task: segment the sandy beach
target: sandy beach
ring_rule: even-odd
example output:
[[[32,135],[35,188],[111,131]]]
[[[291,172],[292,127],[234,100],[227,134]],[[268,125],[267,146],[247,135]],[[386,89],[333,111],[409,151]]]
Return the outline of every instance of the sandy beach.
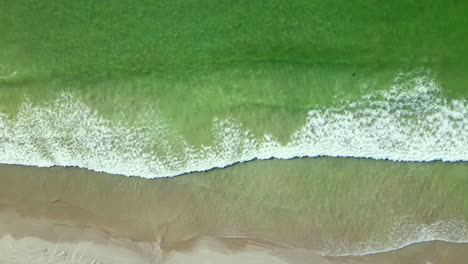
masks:
[[[334,257],[323,256],[311,250],[291,247],[272,242],[259,239],[211,237],[200,237],[174,243],[161,243],[164,241],[143,242],[133,241],[123,237],[114,237],[99,230],[94,227],[78,227],[79,223],[75,226],[52,219],[42,218],[30,218],[18,215],[14,209],[3,204],[0,213],[0,263],[44,263],[74,263],[78,264],[121,263],[149,264],[158,263],[260,263],[324,263],[429,263],[464,263],[468,255],[468,245],[439,242],[429,242],[412,245],[399,250],[385,253],[364,256]]]
[[[468,257],[468,244],[436,242],[417,243],[394,251],[360,256],[335,257],[325,255],[316,249],[317,239],[300,237],[294,230],[298,228],[294,222],[278,215],[266,222],[236,223],[242,220],[222,220],[223,210],[214,203],[201,206],[192,192],[200,191],[182,180],[186,176],[171,179],[149,180],[104,174],[76,168],[42,168],[2,165],[0,169],[0,263],[222,263],[431,263],[463,263]],[[128,188],[127,192],[117,189],[123,184]],[[152,208],[145,203],[151,197]],[[141,187],[150,185],[149,190]],[[289,237],[284,236],[291,229]]]

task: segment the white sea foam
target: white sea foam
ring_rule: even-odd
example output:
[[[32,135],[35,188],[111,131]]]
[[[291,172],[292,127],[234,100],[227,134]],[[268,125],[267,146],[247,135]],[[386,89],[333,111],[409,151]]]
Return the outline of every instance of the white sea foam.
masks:
[[[120,123],[107,120],[73,95],[60,93],[55,100],[45,105],[35,105],[33,101],[24,103],[14,118],[0,112],[0,163],[39,166],[76,166],[110,173],[153,178],[173,176],[196,171],[203,171],[218,167],[224,167],[237,162],[258,159],[326,156],[341,157],[361,157],[402,161],[468,161],[468,104],[466,99],[448,99],[442,96],[436,82],[429,77],[406,78],[398,77],[392,89],[372,93],[355,102],[344,102],[338,107],[310,110],[305,125],[292,134],[289,144],[281,144],[268,134],[259,139],[232,119],[213,119],[214,142],[211,146],[193,147],[179,135],[169,131],[162,120],[148,120],[148,127],[127,127]]]
[[[11,69],[10,67],[3,65],[0,64],[0,80],[10,80],[17,76],[17,72]]]

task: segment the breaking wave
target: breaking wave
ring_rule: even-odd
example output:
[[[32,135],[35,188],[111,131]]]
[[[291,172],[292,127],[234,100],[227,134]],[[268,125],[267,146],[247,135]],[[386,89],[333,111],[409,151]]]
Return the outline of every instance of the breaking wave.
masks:
[[[169,129],[162,117],[157,120],[153,115],[149,115],[148,126],[132,127],[126,126],[120,122],[108,120],[72,94],[62,93],[49,103],[41,105],[28,101],[21,106],[15,117],[0,112],[0,163],[39,166],[76,166],[109,173],[152,178],[173,176],[196,171],[203,171],[219,167],[225,167],[237,162],[259,159],[329,156],[336,157],[358,157],[399,161],[468,161],[468,105],[466,99],[449,99],[443,95],[436,81],[428,76],[409,78],[402,74],[395,81],[391,90],[374,91],[357,101],[342,101],[339,106],[313,109],[308,112],[305,125],[292,134],[288,143],[282,144],[269,134],[260,139],[233,118],[224,119],[214,118],[212,131],[214,138],[212,145],[197,147],[191,145],[180,135]]]

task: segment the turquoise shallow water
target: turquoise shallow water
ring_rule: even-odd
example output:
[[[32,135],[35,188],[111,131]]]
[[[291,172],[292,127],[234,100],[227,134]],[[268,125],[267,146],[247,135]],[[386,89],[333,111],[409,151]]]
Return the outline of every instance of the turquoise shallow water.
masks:
[[[286,159],[321,156],[366,158],[408,162],[426,162],[415,166],[433,168],[427,162],[437,160],[456,163],[436,163],[448,167],[430,174],[429,182],[454,186],[456,180],[441,176],[453,169],[464,168],[468,155],[468,16],[468,3],[461,1],[433,1],[429,4],[410,0],[385,3],[378,1],[281,1],[277,0],[233,1],[192,0],[188,1],[103,1],[83,0],[68,2],[25,0],[2,0],[0,7],[0,163],[40,166],[76,166],[104,172],[149,178],[167,177],[228,166],[238,162],[256,159]],[[331,176],[348,166],[348,158],[327,167]],[[373,178],[365,178],[357,188],[373,188]],[[439,219],[466,220],[465,216],[448,213]],[[385,175],[394,170],[384,167],[376,175]],[[250,175],[266,171],[262,168],[253,168]],[[454,202],[458,206],[466,209],[466,202]],[[424,221],[414,220],[414,225],[427,225]],[[332,189],[336,187],[333,181],[324,185]],[[441,193],[449,193],[451,188],[441,188]],[[451,240],[462,241],[467,237],[459,236]],[[388,193],[390,200],[401,195]],[[449,236],[439,233],[433,239]],[[239,184],[246,180],[238,177]]]

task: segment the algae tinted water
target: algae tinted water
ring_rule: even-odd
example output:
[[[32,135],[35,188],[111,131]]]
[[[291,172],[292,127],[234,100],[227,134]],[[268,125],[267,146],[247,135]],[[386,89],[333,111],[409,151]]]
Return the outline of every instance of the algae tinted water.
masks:
[[[200,1],[63,1],[1,1],[0,18],[0,83],[1,115],[3,162],[36,165],[72,165],[110,172],[151,177],[169,176],[186,172],[225,166],[234,162],[258,158],[328,155],[385,158],[396,160],[467,160],[466,88],[468,23],[465,15],[468,5],[462,1],[435,1],[430,4],[417,1],[400,1],[389,3],[370,1]]]

